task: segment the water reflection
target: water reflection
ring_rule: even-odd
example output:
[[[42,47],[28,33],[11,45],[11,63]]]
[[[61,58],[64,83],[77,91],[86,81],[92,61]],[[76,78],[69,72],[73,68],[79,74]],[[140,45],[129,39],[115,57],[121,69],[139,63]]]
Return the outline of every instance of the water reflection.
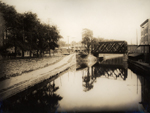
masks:
[[[115,59],[111,59],[104,61],[100,63],[96,63],[96,64],[90,67],[85,68],[84,66],[83,68],[81,64],[81,66],[82,72],[83,70],[82,75],[82,77],[83,81],[82,79],[83,90],[86,92],[92,89],[93,87],[93,83],[97,82],[96,81],[96,78],[99,77],[103,77],[103,76],[108,79],[112,79],[117,80],[119,78],[123,79],[121,80],[126,80],[127,78],[127,62],[123,63],[122,59],[118,58],[118,60],[116,57]],[[121,64],[126,64],[124,65]]]
[[[55,85],[55,81],[51,82],[47,81],[47,83],[45,80],[45,83],[41,83],[35,86],[33,87],[35,88],[31,88],[23,92],[3,101],[1,108],[2,113],[4,112],[13,113],[42,113],[42,112],[46,113],[51,112],[55,112],[59,104],[58,103],[62,98],[61,96],[56,93],[56,92],[59,88],[59,87]]]
[[[84,111],[91,112],[145,112],[145,110],[149,111],[150,107],[150,87],[148,79],[144,77],[132,72],[132,70],[128,69],[126,65],[120,65],[120,62],[116,63],[117,64],[108,62],[101,62],[89,67],[84,66],[77,70],[76,71],[77,67],[72,67],[67,71],[66,71],[54,79],[50,79],[39,84],[23,92],[3,101],[1,108],[3,112],[11,112],[18,113],[22,112],[29,113],[39,113],[43,112],[47,113],[52,112],[86,112]]]
[[[129,67],[132,71],[133,72],[137,74],[138,76],[139,74],[138,78],[139,78],[142,85],[141,86],[141,101],[138,103],[141,104],[143,107],[145,112],[150,112],[150,78],[148,74],[148,76],[144,74],[140,74],[142,73],[139,71],[135,71],[135,70],[132,65],[131,66],[129,62]]]
[[[119,66],[117,67],[106,66],[102,65],[104,66],[100,65],[96,65],[98,66],[95,66],[94,70],[94,74],[96,77],[100,77],[104,76],[109,79],[109,78],[113,78],[113,79],[117,80],[117,78],[122,78],[124,80],[128,79],[127,78],[127,69],[124,68]]]
[[[142,86],[142,90],[141,95],[142,93],[142,98],[140,104],[142,104],[146,111],[150,112],[150,77],[147,79],[146,79],[143,77],[141,77]]]
[[[85,92],[91,90],[93,87],[93,81],[91,81],[91,76],[89,70],[89,66],[86,71],[88,73],[84,73],[84,69],[83,72],[82,78],[83,80],[83,84],[82,84],[84,88],[84,90]]]
[[[82,67],[74,73],[73,72],[69,72],[65,74],[56,80],[56,83],[60,86],[60,90],[57,92],[63,96],[63,99],[59,102],[60,106],[58,107],[57,111],[62,112],[70,112],[68,111],[83,112],[87,111],[90,112],[134,112],[142,110],[141,104],[138,103],[141,101],[141,83],[139,78],[137,78],[137,75],[127,68],[127,64],[125,63],[120,63],[118,59],[117,62],[119,63],[113,63],[117,60],[113,60],[112,64],[109,61],[101,63],[96,64],[92,66],[86,67]],[[69,80],[68,78],[67,80],[68,76],[69,74]]]
[[[60,105],[57,110],[57,111],[61,112],[65,112],[74,111],[78,112],[78,111],[82,112],[86,111],[91,112],[118,112],[123,111],[121,112],[131,111],[129,112],[135,111],[139,111],[140,104],[139,103],[141,100],[141,93],[140,95],[141,89],[141,85],[139,80],[135,74],[130,71],[130,70],[126,71],[128,76],[124,81],[124,79],[120,77],[120,79],[117,78],[117,80],[113,78],[114,79],[108,79],[108,78],[104,76],[100,76],[99,74],[95,75],[96,69],[97,68],[95,66],[89,67],[82,69],[84,70],[79,70],[75,72],[74,76],[72,71],[67,73],[62,76],[56,80],[56,84],[58,84],[60,88],[61,89],[56,92],[64,97],[63,98],[59,103]],[[137,91],[137,79],[138,81],[138,94]],[[69,81],[68,78],[68,73],[69,73]]]

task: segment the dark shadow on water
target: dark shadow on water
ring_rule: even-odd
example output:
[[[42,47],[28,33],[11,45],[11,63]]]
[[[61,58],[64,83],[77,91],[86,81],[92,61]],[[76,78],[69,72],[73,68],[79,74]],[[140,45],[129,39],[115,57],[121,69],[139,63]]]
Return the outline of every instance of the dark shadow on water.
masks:
[[[2,113],[47,113],[54,112],[56,111],[58,106],[59,106],[58,102],[63,98],[55,92],[60,89],[58,88],[60,87],[55,86],[55,82],[53,81],[51,82],[47,81],[43,82],[45,83],[41,83],[37,85],[36,85],[32,88],[30,88],[18,94],[3,101],[0,109]]]
[[[150,78],[147,78],[140,76],[141,84],[142,82],[142,88],[141,86],[142,90],[141,95],[142,95],[141,99],[141,103],[140,101],[139,104],[143,104],[142,105],[146,111],[150,113]]]
[[[128,65],[129,65],[129,69],[134,73],[138,75],[139,75],[139,79],[142,85],[141,86],[141,91],[142,89],[141,93],[142,97],[141,95],[141,102],[138,103],[141,104],[148,113],[150,113],[150,74],[145,72],[144,74],[144,70],[140,70],[142,69],[129,62]]]

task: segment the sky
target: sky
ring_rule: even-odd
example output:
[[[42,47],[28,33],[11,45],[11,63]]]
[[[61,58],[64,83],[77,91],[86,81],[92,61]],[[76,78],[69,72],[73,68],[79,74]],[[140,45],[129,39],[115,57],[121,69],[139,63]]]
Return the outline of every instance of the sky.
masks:
[[[138,45],[141,37],[141,31],[140,26],[146,19],[150,19],[150,0],[0,0],[10,5],[13,5],[17,11],[17,12],[22,13],[29,11],[33,11],[32,12],[37,14],[38,18],[43,22],[52,25],[56,25],[58,28],[63,38],[62,40],[70,43],[71,41],[75,41],[77,42],[82,40],[82,31],[85,27],[93,31],[93,36],[108,39],[120,40],[124,40],[128,42],[128,44],[136,44],[136,40],[138,37]]]

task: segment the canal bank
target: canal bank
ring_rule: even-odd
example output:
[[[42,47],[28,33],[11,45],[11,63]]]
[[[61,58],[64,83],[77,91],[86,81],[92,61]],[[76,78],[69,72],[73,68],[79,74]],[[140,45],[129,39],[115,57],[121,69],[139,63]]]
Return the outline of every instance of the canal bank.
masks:
[[[69,55],[65,57],[60,61],[52,65],[48,66],[44,68],[29,72],[30,73],[25,73],[20,76],[13,77],[9,79],[4,80],[0,82],[0,100],[1,100],[5,99],[22,91],[32,86],[49,78],[60,73],[61,72],[67,69],[76,63],[76,54],[73,54]]]
[[[145,76],[149,76],[150,70],[150,65],[147,63],[142,62],[138,61],[133,61],[135,60],[128,59],[128,63],[130,64],[129,67],[130,68],[135,72],[140,74],[144,74]]]
[[[140,73],[138,74],[143,74],[147,76],[148,75],[149,77],[150,69],[150,64],[147,62],[149,59],[149,57],[147,61],[147,58],[145,56],[145,54],[141,53],[132,53],[134,54],[129,54],[128,57],[128,63],[130,64],[129,67],[130,65],[129,69],[130,68],[135,72]]]

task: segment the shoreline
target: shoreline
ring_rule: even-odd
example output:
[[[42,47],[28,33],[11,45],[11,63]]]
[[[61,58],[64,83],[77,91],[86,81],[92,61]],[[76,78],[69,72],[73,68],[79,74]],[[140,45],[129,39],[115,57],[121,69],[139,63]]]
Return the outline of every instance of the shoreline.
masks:
[[[14,95],[39,83],[50,78],[55,76],[74,65],[75,63],[76,65],[76,61],[75,57],[76,58],[75,54],[71,54],[71,55],[65,57],[61,60],[53,65],[43,68],[38,70],[23,74],[23,76],[18,76],[10,78],[12,79],[7,79],[1,82],[0,85],[1,85],[0,90],[0,100],[3,100],[12,96],[13,95]]]
[[[128,59],[128,63],[131,65],[129,65],[130,67],[128,68],[132,69],[135,73],[136,72],[140,74],[144,74],[145,76],[149,76],[150,70],[150,66],[146,63],[141,62],[132,60],[130,59]]]

